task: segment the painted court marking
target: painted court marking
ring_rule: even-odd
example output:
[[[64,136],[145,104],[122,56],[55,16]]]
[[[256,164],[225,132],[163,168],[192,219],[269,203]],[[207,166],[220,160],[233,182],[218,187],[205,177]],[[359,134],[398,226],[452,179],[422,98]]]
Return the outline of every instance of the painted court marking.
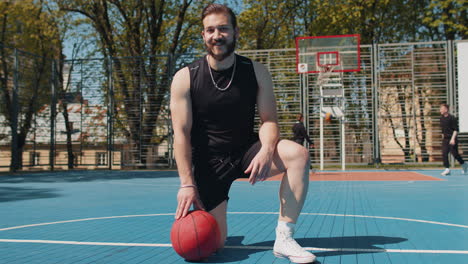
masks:
[[[90,242],[68,241],[42,240],[35,240],[13,239],[0,239],[0,242],[9,243],[29,243],[52,244],[79,245],[113,246],[134,247],[172,247],[171,244],[137,243],[125,243],[103,242]],[[378,253],[382,252],[395,253],[414,253],[437,254],[468,254],[468,251],[458,250],[413,250],[391,249],[371,249],[349,248],[324,248],[308,247],[304,247],[304,249],[314,251],[329,251],[352,252],[361,252]],[[230,246],[226,245],[225,248],[235,249],[258,250],[272,250],[274,247],[260,246]]]
[[[51,240],[38,240],[16,239],[0,239],[0,243],[30,243],[51,244],[74,245],[116,246],[135,247],[172,247],[172,244],[156,243],[126,243],[104,242],[63,241]],[[373,249],[351,248],[327,248],[305,247],[306,250],[317,251],[329,251],[352,252],[362,252],[377,253],[381,252],[396,253],[413,253],[436,254],[461,254],[468,255],[468,250],[446,250],[394,249]],[[140,217],[165,216],[170,216],[175,214],[173,213],[163,213],[159,214],[128,215],[90,218],[51,222],[2,228],[0,231],[5,231],[33,227],[58,224],[108,219]],[[344,217],[369,218],[405,221],[441,225],[468,229],[468,225],[463,225],[440,222],[406,218],[377,216],[355,215],[316,213],[301,213],[305,215],[333,216]],[[272,250],[272,247],[260,246],[224,246],[227,248],[235,249],[258,250]],[[228,214],[266,214],[277,215],[279,212],[228,212]]]
[[[67,223],[68,223],[97,220],[110,219],[125,218],[142,217],[163,216],[167,216],[174,215],[174,213],[162,213],[160,214],[154,214],[132,215],[115,216],[103,217],[89,218],[70,220],[51,222],[9,227],[0,229],[0,231],[4,231],[24,228],[49,225]],[[406,218],[389,217],[381,216],[354,215],[335,214],[316,213],[301,213],[301,215],[310,215],[329,216],[348,217],[367,218],[371,218],[392,220],[396,220],[423,223],[441,225],[456,227],[464,228],[468,229],[468,225],[464,225],[447,223],[442,222],[422,220]],[[279,212],[228,212],[228,214],[260,214],[277,215]]]
[[[374,171],[370,172],[366,171],[358,172],[354,171],[350,172],[349,171],[343,172],[323,172],[319,172],[311,173],[309,177],[310,181],[443,181],[445,180],[435,177],[426,175],[418,172],[406,171]],[[279,174],[271,177],[266,180],[268,181],[279,181],[283,178],[283,174]],[[242,178],[236,181],[247,181],[248,179]]]

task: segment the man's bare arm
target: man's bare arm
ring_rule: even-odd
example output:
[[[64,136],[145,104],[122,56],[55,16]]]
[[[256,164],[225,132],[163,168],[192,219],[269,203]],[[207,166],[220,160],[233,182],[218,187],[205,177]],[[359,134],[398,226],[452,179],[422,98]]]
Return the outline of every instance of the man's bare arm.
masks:
[[[195,185],[195,181],[192,171],[192,149],[190,140],[190,136],[192,125],[192,113],[190,93],[190,77],[188,68],[183,68],[175,74],[171,87],[171,94],[170,105],[173,129],[174,131],[174,152],[181,184],[181,187],[177,197],[178,201],[178,205],[175,218],[177,219],[185,216],[193,203],[194,203],[200,208],[204,208],[198,197],[198,191]]]
[[[273,90],[273,85],[271,76],[265,66],[259,63],[254,62],[255,70],[259,87],[259,92],[257,101],[257,105],[259,114],[262,124],[259,131],[260,139],[262,143],[262,148],[266,148],[268,151],[274,151],[278,142],[279,138],[279,130],[277,116],[276,101]]]
[[[268,71],[261,63],[254,62],[254,67],[259,89],[257,100],[257,107],[262,124],[259,130],[259,135],[262,146],[259,152],[253,160],[246,171],[246,173],[250,173],[249,183],[253,184],[258,180],[263,180],[269,176],[274,153],[279,139],[279,131],[276,108],[276,102],[273,90],[273,85],[270,73]]]

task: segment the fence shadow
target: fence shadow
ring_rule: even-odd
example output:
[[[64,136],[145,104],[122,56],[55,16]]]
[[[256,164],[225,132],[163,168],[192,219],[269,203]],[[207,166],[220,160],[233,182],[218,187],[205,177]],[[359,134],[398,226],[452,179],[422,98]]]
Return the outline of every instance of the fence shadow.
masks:
[[[27,173],[23,173],[0,175],[0,183],[44,183],[67,182],[87,182],[94,181],[117,180],[138,179],[147,178],[145,179],[160,178],[178,177],[177,171],[122,171],[100,170],[92,170],[90,171],[65,171],[49,172]]]
[[[363,254],[367,254],[381,252],[385,252],[385,249],[375,245],[395,244],[407,241],[407,238],[380,236],[359,236],[349,237],[311,238],[299,238],[295,240],[300,244],[305,247],[327,248],[342,249],[346,249],[346,251],[324,251],[312,252],[318,257]],[[244,236],[234,236],[227,239],[226,248],[207,259],[203,263],[224,263],[235,262],[249,259],[251,254],[252,255],[259,252],[272,251],[274,241],[266,241],[258,243],[246,244],[242,243]],[[251,249],[247,248],[243,249],[237,248],[239,246],[253,247]],[[360,249],[370,250],[369,252],[361,251]],[[230,249],[229,246],[235,247]],[[356,252],[352,250],[356,248]],[[317,264],[321,262],[313,262]]]
[[[36,199],[49,198],[53,198],[61,196],[58,194],[56,189],[46,189],[32,188],[28,188],[8,187],[0,186],[0,202],[6,202],[24,200]]]

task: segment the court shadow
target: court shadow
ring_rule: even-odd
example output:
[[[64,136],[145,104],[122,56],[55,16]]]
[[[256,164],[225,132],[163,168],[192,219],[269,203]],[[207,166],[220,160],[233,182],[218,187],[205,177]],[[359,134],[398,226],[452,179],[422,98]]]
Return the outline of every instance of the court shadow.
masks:
[[[0,187],[0,202],[6,202],[23,200],[38,199],[48,198],[52,198],[61,196],[57,194],[55,189],[44,189],[28,188],[6,187]]]
[[[309,247],[335,249],[344,249],[346,250],[332,251],[320,251],[312,252],[318,257],[363,254],[376,253],[385,251],[385,249],[376,245],[397,244],[408,240],[406,238],[379,236],[357,236],[353,237],[341,237],[319,238],[299,238],[295,240],[304,247]],[[204,263],[215,263],[220,262],[224,263],[235,262],[249,259],[252,254],[265,251],[272,251],[274,241],[266,241],[258,243],[248,244],[241,243],[245,238],[242,236],[235,236],[227,238],[226,248],[205,260]],[[313,263],[321,263],[317,261]]]
[[[71,171],[38,172],[32,173],[21,173],[0,175],[0,183],[27,183],[31,182],[38,183],[72,182],[86,182],[95,181],[118,180],[153,178],[161,178],[178,177],[177,171],[122,171],[100,170],[81,171],[77,170]]]

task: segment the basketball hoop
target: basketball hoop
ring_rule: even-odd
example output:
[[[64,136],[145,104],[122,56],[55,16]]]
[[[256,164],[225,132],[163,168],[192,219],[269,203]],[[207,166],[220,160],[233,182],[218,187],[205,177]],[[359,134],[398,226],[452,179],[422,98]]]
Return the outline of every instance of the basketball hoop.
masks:
[[[317,79],[317,85],[319,86],[327,83],[329,80],[330,75],[334,72],[333,71],[337,65],[325,65],[327,66],[323,66],[319,67],[319,71],[320,69]]]
[[[336,72],[356,72],[360,71],[360,35],[356,34],[350,34],[346,35],[321,36],[299,37],[296,38],[296,70],[298,74],[319,73],[328,70],[320,68],[326,66],[338,66],[331,71]]]
[[[346,103],[343,76],[341,73],[348,72],[359,72],[361,68],[360,59],[360,35],[356,34],[350,34],[346,35],[321,36],[299,37],[296,38],[296,70],[298,74],[304,74],[301,82],[304,86],[303,90],[305,95],[310,91],[309,82],[307,76],[308,73],[319,74],[316,78],[316,88],[320,93],[319,97],[320,117],[320,170],[324,169],[325,152],[324,123],[329,123],[334,119],[339,121],[340,137],[340,158],[342,166],[342,170],[345,170],[346,158],[346,141],[345,118],[344,111]],[[309,104],[305,104],[301,107],[306,115],[309,113]]]

